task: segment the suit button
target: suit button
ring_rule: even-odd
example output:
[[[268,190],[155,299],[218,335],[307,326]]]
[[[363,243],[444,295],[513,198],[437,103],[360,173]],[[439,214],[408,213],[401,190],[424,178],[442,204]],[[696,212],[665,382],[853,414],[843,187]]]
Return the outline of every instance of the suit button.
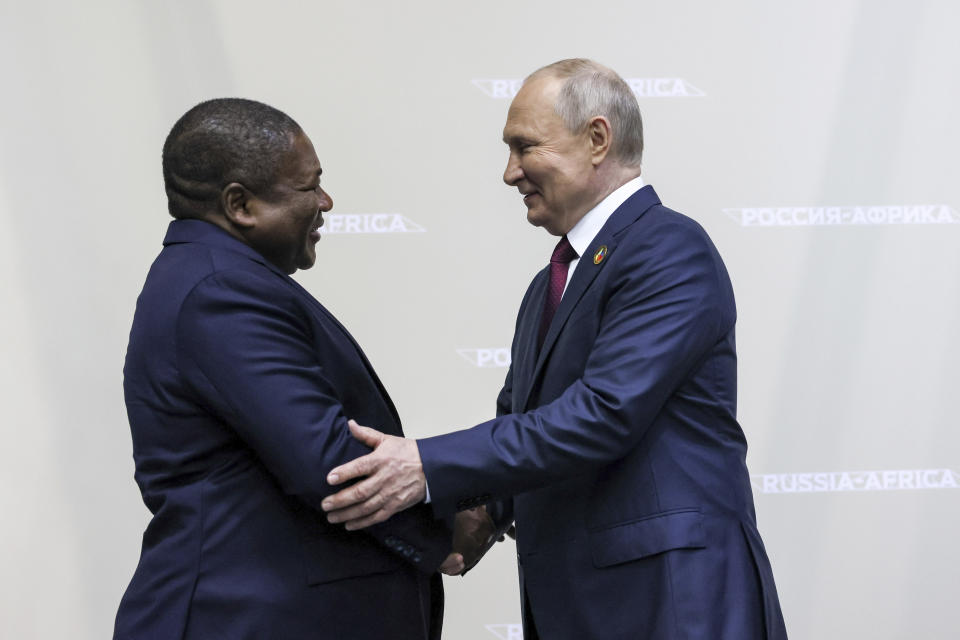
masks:
[[[412,557],[412,561],[416,563],[420,563],[422,559],[422,557],[420,553],[419,552],[415,552]]]

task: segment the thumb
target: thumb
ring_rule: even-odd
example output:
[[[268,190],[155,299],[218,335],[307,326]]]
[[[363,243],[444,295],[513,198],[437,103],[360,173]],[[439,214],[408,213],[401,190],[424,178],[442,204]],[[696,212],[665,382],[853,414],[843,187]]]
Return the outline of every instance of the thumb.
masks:
[[[355,420],[351,419],[348,422],[348,426],[354,438],[370,447],[375,448],[384,440],[384,434],[374,429],[360,425]]]
[[[452,576],[457,575],[463,572],[464,568],[464,560],[462,554],[451,552],[439,568],[439,572]]]

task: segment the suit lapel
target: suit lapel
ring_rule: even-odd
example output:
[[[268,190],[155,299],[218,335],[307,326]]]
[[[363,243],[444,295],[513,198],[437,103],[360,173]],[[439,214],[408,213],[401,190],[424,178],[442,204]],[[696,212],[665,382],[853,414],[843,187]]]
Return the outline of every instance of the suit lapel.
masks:
[[[381,381],[359,345],[345,327],[313,296],[295,280],[286,274],[282,274],[298,293],[309,302],[321,317],[336,327],[354,348],[369,375],[376,385],[395,420],[399,428],[401,424],[399,414]]]
[[[529,397],[537,379],[541,376],[546,362],[557,339],[570,315],[601,271],[608,263],[617,246],[621,232],[641,217],[647,209],[661,203],[652,186],[647,185],[628,198],[609,218],[582,256],[564,293],[556,313],[549,327],[538,355],[536,351],[536,330],[527,337],[528,346],[532,345],[531,350],[535,364],[521,395],[521,410],[526,411]],[[531,325],[538,328],[540,314],[543,306],[543,293],[541,293],[535,318]],[[595,258],[599,249],[606,246],[606,253],[598,262]]]
[[[536,351],[537,333],[535,329],[528,337],[535,364],[529,377],[529,383],[524,390],[521,406],[525,412],[528,408],[529,395],[536,381],[541,375],[549,354],[569,316],[602,269],[607,263],[616,246],[616,239],[612,236],[608,237],[601,231],[580,260],[568,285],[562,296],[560,304],[544,338],[540,352]],[[604,245],[608,248],[605,258],[598,263],[594,262],[593,256],[597,249]],[[537,329],[543,305],[543,296],[540,296],[540,304],[539,311],[536,315],[536,322],[530,323]]]

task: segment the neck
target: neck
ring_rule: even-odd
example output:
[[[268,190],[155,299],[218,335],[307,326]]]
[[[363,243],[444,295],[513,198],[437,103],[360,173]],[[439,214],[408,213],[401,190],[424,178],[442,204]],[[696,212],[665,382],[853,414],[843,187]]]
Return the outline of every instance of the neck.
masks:
[[[550,231],[556,235],[562,235],[570,231],[584,215],[617,189],[633,179],[641,175],[641,168],[625,166],[614,162],[609,162],[599,165],[593,177],[593,196],[580,213],[573,218],[567,220],[566,228],[557,233]]]
[[[238,228],[234,225],[221,213],[207,211],[196,218],[212,224],[222,229],[245,244],[249,244],[245,237]]]
[[[603,186],[602,190],[602,195],[596,200],[597,204],[614,191],[633,179],[641,175],[641,167],[626,166],[618,163],[611,163],[607,168],[601,166],[598,170],[598,178]]]

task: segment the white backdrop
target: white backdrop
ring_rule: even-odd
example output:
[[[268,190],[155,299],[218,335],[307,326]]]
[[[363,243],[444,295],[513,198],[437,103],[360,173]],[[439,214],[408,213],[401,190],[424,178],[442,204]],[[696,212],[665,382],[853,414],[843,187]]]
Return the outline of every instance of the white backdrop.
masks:
[[[500,139],[513,81],[555,59],[584,55],[609,65],[634,83],[646,124],[645,180],[656,187],[664,203],[697,219],[713,236],[731,271],[739,305],[740,419],[748,436],[759,523],[772,560],[789,632],[795,639],[951,639],[959,636],[960,437],[954,412],[960,356],[960,162],[958,2],[877,0],[597,2],[490,0],[482,3],[222,0],[53,2],[0,0],[0,217],[0,296],[0,425],[0,636],[13,639],[109,637],[117,604],[136,563],[147,515],[132,477],[131,443],[122,400],[121,369],[135,299],[167,225],[159,153],[168,128],[190,106],[209,97],[243,95],[288,111],[314,140],[335,205],[314,269],[297,277],[355,333],[383,378],[412,436],[434,435],[491,418],[519,302],[531,275],[546,262],[554,241],[544,232],[528,226],[519,196],[499,181],[508,155]],[[505,543],[465,579],[448,579],[447,637],[460,640],[520,637],[513,543]]]

